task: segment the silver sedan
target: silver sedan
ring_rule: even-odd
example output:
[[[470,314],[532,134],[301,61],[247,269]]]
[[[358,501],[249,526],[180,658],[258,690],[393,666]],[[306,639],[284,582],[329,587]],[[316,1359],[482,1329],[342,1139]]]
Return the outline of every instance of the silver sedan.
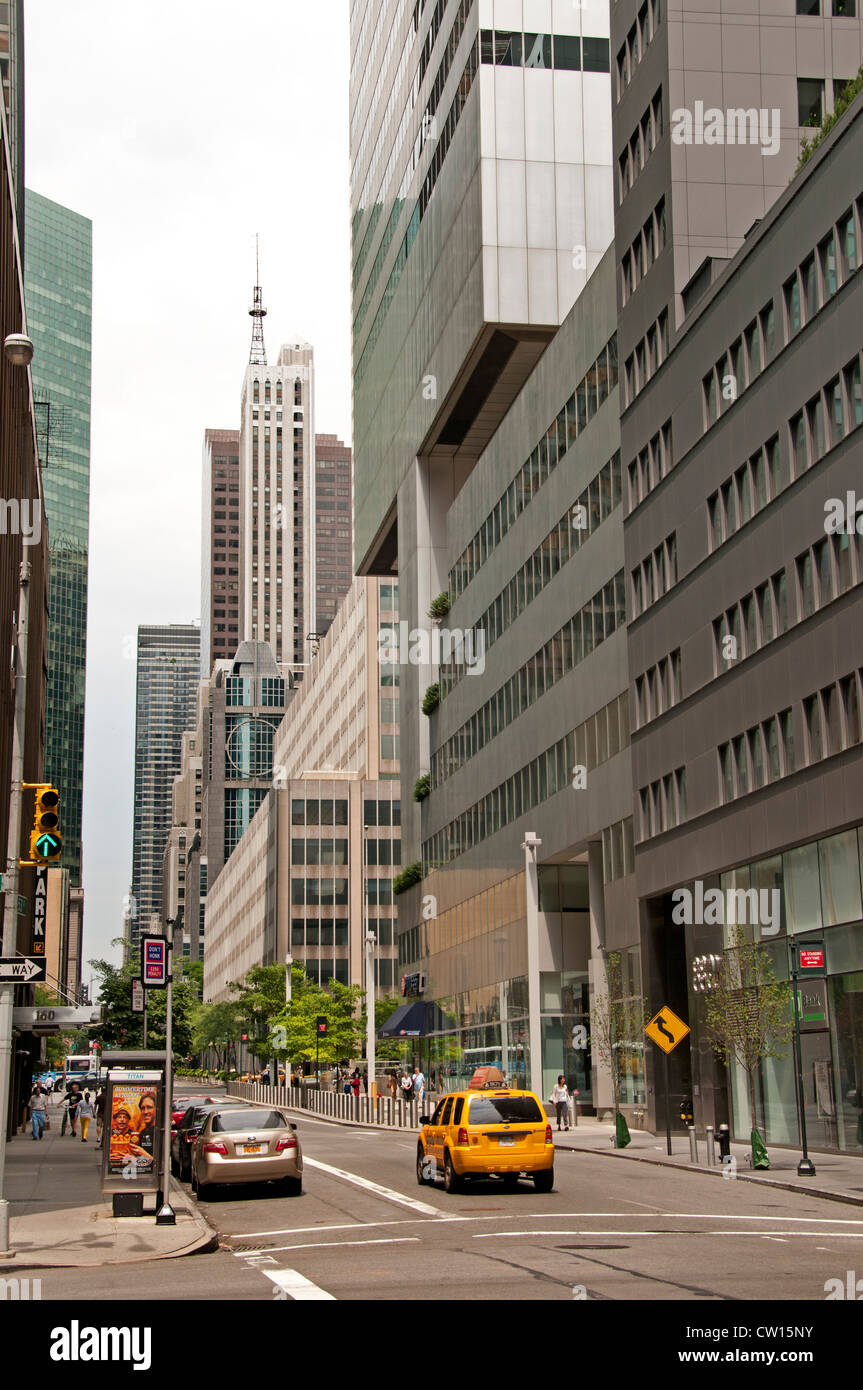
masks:
[[[302,1191],[303,1158],[295,1125],[281,1111],[264,1107],[249,1107],[242,1110],[216,1108],[208,1116],[192,1146],[191,1173],[192,1190],[201,1197],[214,1185],[278,1181],[285,1193],[299,1196]]]

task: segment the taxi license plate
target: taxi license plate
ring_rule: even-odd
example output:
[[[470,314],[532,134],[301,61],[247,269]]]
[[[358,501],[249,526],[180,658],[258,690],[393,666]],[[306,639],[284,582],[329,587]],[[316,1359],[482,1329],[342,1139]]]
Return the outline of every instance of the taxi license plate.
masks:
[[[245,1154],[256,1154],[261,1152],[263,1146],[260,1144],[254,1144],[250,1145],[242,1145],[244,1155]]]
[[[516,1142],[515,1137],[501,1137],[498,1142],[500,1146],[515,1146]]]

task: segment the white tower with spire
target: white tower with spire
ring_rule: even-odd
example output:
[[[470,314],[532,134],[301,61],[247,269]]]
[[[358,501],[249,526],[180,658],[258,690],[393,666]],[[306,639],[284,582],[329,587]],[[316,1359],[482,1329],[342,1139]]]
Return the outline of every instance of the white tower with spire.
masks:
[[[315,504],[314,351],[310,344],[296,339],[282,346],[276,365],[268,366],[263,335],[263,296],[260,284],[255,284],[251,314],[253,321],[252,344],[241,395],[240,455],[240,509],[243,544],[242,638],[270,642],[277,663],[291,666],[298,680],[310,658],[308,636],[316,630],[315,573]]]

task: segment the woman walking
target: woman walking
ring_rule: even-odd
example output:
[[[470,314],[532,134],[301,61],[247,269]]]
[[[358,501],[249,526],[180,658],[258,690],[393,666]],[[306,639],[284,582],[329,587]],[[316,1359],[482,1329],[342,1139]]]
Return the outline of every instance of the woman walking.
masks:
[[[85,1091],[82,1099],[78,1107],[78,1114],[81,1124],[81,1142],[87,1142],[87,1136],[91,1120],[94,1118],[96,1111],[89,1091]]]
[[[561,1121],[564,1120],[564,1129],[569,1130],[569,1094],[564,1075],[560,1074],[551,1094],[551,1101],[556,1106],[557,1122],[557,1130],[561,1131]]]

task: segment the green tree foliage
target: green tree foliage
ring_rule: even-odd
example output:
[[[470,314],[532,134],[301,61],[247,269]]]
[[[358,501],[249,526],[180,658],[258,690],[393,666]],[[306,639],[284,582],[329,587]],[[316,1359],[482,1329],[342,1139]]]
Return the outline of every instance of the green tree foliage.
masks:
[[[283,997],[280,1011],[270,1017],[270,1033],[266,1047],[267,1052],[292,1063],[316,1058],[316,1045],[320,1062],[333,1063],[361,1055],[362,1037],[359,1004],[365,994],[358,985],[347,986],[331,979],[327,988],[321,987],[308,977],[298,962],[292,968],[292,1002],[286,1008]],[[318,1039],[316,1021],[318,1015],[327,1017],[328,1029],[326,1038]]]
[[[103,1011],[103,1022],[98,1030],[103,1049],[135,1050],[143,1047],[143,1015],[133,1013],[131,1007],[131,982],[138,974],[137,963],[130,962],[118,968],[102,959],[89,962],[98,980],[98,999]],[[194,975],[188,975],[178,959],[175,968],[173,990],[173,1050],[176,1056],[189,1056],[192,1034],[192,1014],[198,1000]],[[153,1050],[164,1049],[166,1039],[166,990],[148,990],[148,1015],[147,1048]]]
[[[708,1040],[717,1058],[728,1065],[737,1064],[746,1072],[748,1080],[752,1130],[757,1129],[756,1073],[762,1059],[782,1057],[793,1033],[791,985],[776,979],[769,951],[747,938],[744,928],[737,926],[732,929],[731,941],[724,954],[712,987],[705,996],[705,1027]]]
[[[252,967],[247,973],[244,981],[234,983],[230,990],[238,996],[233,1004],[237,1017],[245,1026],[243,1030],[249,1034],[248,1047],[251,1054],[265,1061],[272,1056],[273,1048],[269,1033],[271,1022],[275,1016],[283,1014],[285,1001],[286,968],[283,963]]]
[[[235,1001],[224,1001],[209,1004],[197,1003],[192,1014],[192,1031],[191,1052],[198,1054],[212,1048],[217,1057],[217,1070],[226,1069],[228,1062],[228,1045],[238,1039],[242,1030]]]

